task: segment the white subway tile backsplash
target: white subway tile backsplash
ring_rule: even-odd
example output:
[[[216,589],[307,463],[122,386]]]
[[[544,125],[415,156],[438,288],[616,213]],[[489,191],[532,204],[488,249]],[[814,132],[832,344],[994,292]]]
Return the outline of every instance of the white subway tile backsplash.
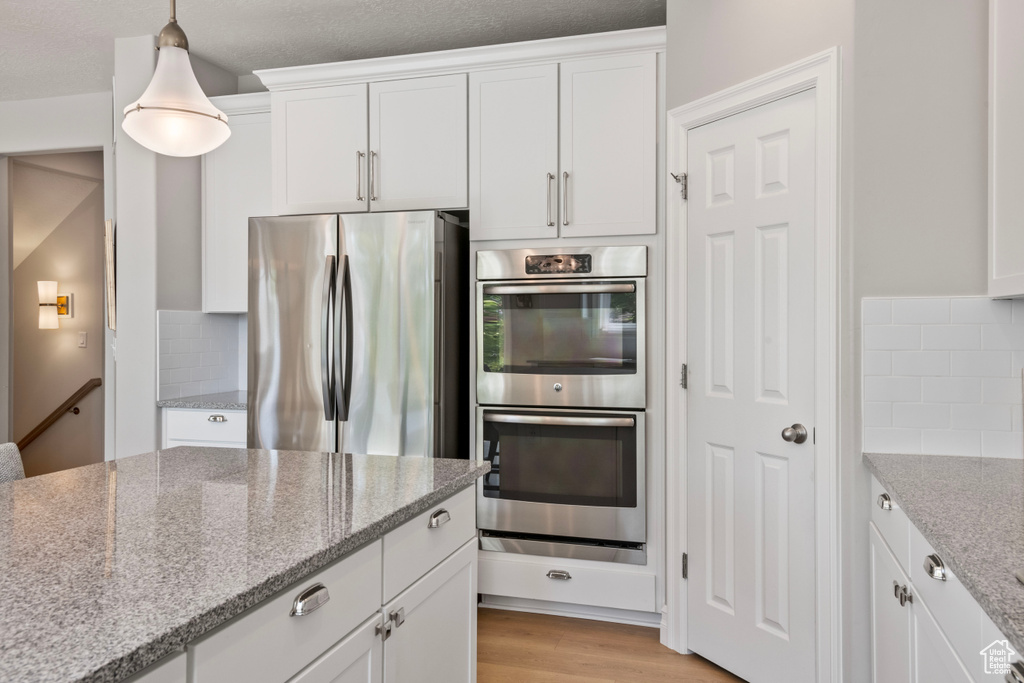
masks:
[[[244,377],[240,383],[239,370],[245,366],[244,349],[240,349],[239,342],[243,338],[244,316],[205,313],[192,311],[158,311],[159,350],[158,375],[158,397],[162,399],[237,390],[244,385]]]
[[[892,300],[888,299],[864,299],[862,303],[863,325],[889,325],[892,321]]]
[[[971,402],[979,402],[981,398],[981,378],[929,378],[922,378],[922,400],[926,402],[960,403]]]
[[[893,404],[886,402],[865,402],[863,412],[863,422],[865,427],[893,427]]]
[[[886,377],[865,377],[863,383],[863,397],[864,401],[885,402],[920,402],[922,394],[922,378]]]
[[[911,298],[909,299],[897,299],[892,301],[892,324],[941,324],[950,322],[950,299]]]
[[[921,327],[916,325],[884,325],[880,326],[866,326],[863,331],[864,335],[864,348],[868,350],[917,350],[921,348]]]
[[[930,429],[948,429],[950,425],[950,406],[946,404],[900,403],[894,403],[892,407],[892,426],[899,428]]]
[[[1008,323],[1012,322],[1012,307],[1010,301],[996,301],[985,298],[965,297],[950,299],[951,307],[951,322],[956,323],[979,324]]]
[[[969,377],[1008,377],[1011,370],[1011,351],[953,351],[951,357],[951,375]]]
[[[980,326],[956,325],[931,325],[922,327],[922,348],[928,350],[935,349],[958,350],[973,350],[981,348],[981,331]]]
[[[1024,364],[1024,301],[995,301],[978,297],[938,298],[864,299],[862,303],[863,443],[866,451],[1024,458],[1024,391],[1020,374]]]
[[[893,352],[887,351],[865,351],[862,360],[862,371],[865,376],[887,376],[892,374],[892,362]]]
[[[894,351],[892,355],[892,376],[950,376],[950,351]]]

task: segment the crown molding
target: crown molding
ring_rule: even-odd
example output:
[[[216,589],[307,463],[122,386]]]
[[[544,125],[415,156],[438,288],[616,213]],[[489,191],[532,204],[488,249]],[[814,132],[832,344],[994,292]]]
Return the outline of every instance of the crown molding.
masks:
[[[256,92],[212,97],[210,99],[214,106],[229,116],[246,114],[263,113],[269,113],[271,106],[270,92]]]
[[[666,42],[665,26],[557,38],[370,59],[253,71],[271,92],[439,75],[499,68],[507,68],[574,59],[642,52],[664,51]]]

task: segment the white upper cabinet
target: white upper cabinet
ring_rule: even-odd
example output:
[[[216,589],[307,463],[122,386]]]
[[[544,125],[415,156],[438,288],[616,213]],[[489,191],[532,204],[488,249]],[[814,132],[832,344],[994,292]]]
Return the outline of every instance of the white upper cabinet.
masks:
[[[647,234],[656,232],[656,54],[646,53],[567,62],[561,65],[560,104],[560,182],[562,207],[559,227],[562,236],[583,236]]]
[[[1024,194],[1019,190],[1024,183],[1024,128],[1020,124],[1024,117],[1024,42],[1020,38],[1024,29],[1024,4],[1016,0],[990,0],[989,97],[989,295],[995,297],[1024,296]]]
[[[470,212],[473,240],[558,237],[558,65],[546,65],[470,73]]]
[[[474,240],[650,234],[656,232],[656,133],[657,127],[656,54],[652,52],[580,60],[548,65],[472,73],[470,77],[470,191],[471,236]]]
[[[367,85],[358,84],[272,93],[273,141],[273,192],[275,213],[281,215],[367,211]]]
[[[467,207],[467,87],[465,73],[464,74],[370,83],[370,207],[372,211],[389,211]]]
[[[265,93],[258,96],[232,96],[217,100],[217,104],[227,110],[232,134],[222,146],[204,156],[202,164],[203,184],[203,311],[208,312],[245,312],[247,308],[247,259],[248,217],[271,214],[271,116],[269,112],[269,98]],[[235,113],[224,103],[257,102],[255,106],[250,104],[245,113]],[[257,111],[260,101],[264,110]]]

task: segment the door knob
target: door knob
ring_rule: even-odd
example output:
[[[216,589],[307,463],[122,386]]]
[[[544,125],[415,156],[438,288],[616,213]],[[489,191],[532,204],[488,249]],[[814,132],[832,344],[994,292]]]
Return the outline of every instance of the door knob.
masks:
[[[806,429],[802,424],[797,423],[784,429],[781,434],[783,439],[788,442],[792,442],[798,444],[804,443],[807,439],[808,433]]]

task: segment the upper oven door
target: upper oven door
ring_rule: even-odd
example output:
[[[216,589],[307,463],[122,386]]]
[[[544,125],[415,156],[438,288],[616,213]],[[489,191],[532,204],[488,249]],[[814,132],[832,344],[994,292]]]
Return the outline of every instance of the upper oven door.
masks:
[[[645,278],[603,278],[599,280],[491,281],[477,283],[477,396],[479,404],[567,407],[645,408],[646,391]]]

